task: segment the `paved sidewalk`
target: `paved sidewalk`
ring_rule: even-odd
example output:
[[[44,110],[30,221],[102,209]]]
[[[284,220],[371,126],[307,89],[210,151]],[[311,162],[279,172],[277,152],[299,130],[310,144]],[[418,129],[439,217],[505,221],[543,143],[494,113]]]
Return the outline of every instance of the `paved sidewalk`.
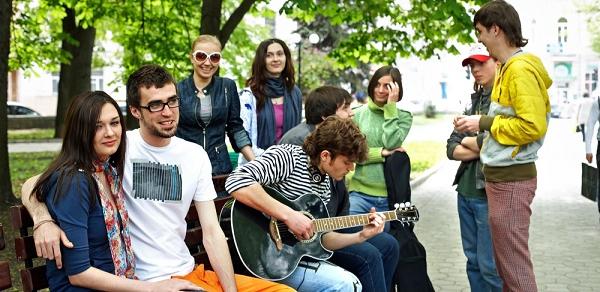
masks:
[[[534,265],[539,291],[600,291],[600,226],[597,205],[580,195],[581,163],[584,153],[579,134],[572,131],[570,120],[557,120],[553,119],[537,164],[538,172],[538,187],[532,208],[532,221],[530,229],[530,249]],[[421,218],[415,230],[419,238],[426,248],[428,255],[428,271],[436,291],[470,291],[465,269],[466,261],[462,250],[456,204],[456,192],[451,185],[458,163],[444,160],[435,174],[413,190],[412,201],[419,209]]]
[[[36,152],[55,151],[59,151],[61,147],[62,141],[61,139],[53,139],[48,141],[40,142],[28,142],[8,143],[8,153],[19,152]]]

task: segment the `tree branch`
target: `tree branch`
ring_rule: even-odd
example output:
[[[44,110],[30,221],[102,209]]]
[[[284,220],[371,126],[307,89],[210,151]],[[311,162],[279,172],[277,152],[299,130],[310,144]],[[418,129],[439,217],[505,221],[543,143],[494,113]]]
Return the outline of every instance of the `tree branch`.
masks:
[[[243,0],[241,4],[237,7],[223,26],[220,31],[219,38],[222,45],[224,48],[231,35],[243,18],[245,14],[249,11],[252,6],[257,0]]]

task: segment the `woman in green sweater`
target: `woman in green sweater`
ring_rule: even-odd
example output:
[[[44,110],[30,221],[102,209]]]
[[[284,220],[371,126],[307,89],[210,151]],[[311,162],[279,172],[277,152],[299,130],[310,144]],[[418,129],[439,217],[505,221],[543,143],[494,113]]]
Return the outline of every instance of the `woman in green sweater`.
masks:
[[[386,211],[397,202],[410,200],[410,188],[409,184],[410,168],[410,161],[401,146],[408,134],[412,124],[412,113],[398,109],[396,105],[402,98],[403,94],[400,71],[392,66],[385,66],[380,68],[375,72],[368,85],[369,102],[357,110],[353,119],[367,139],[367,143],[369,148],[368,159],[362,163],[357,164],[355,172],[349,182],[350,200],[350,214],[368,213],[371,207],[375,207],[379,211]],[[394,201],[388,200],[388,193],[395,196]]]

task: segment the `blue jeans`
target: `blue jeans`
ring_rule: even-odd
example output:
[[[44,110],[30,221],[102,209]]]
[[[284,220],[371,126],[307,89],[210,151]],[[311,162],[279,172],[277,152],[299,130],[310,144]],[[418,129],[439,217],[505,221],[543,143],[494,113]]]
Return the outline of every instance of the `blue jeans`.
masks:
[[[350,215],[359,214],[364,214],[370,212],[371,207],[375,207],[376,211],[381,212],[385,211],[389,211],[388,198],[386,197],[371,196],[360,192],[354,191],[349,192],[349,203],[350,201],[349,213]],[[384,231],[388,232],[390,228],[389,222],[386,222],[386,225]]]
[[[335,251],[333,256],[330,261],[348,270],[357,276],[366,292],[391,291],[392,280],[395,272],[399,257],[399,248],[398,243],[394,237],[387,233],[381,233],[362,243],[352,245]]]
[[[363,290],[361,284],[355,275],[348,271],[340,267],[325,261],[306,261],[302,260],[292,274],[286,278],[276,282],[284,284],[301,292],[305,291],[308,292],[316,291],[327,292],[339,291],[348,292],[359,292]]]
[[[487,291],[502,291],[502,281],[497,272],[494,257],[490,231],[488,220],[488,204],[486,199],[466,197],[459,193],[457,197],[457,203],[463,249],[464,253],[467,258],[467,263],[466,268],[471,290],[472,292]]]

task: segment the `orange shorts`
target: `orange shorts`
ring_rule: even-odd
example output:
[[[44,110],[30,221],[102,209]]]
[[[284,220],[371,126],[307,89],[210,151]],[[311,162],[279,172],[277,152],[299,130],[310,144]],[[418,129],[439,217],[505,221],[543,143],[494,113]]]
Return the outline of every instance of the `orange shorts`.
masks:
[[[254,291],[277,292],[282,292],[295,291],[295,290],[285,285],[261,279],[235,274],[235,278],[238,291]],[[175,277],[190,281],[206,290],[210,292],[223,292],[216,273],[213,271],[204,269],[204,265],[198,265],[194,271],[182,277]]]

